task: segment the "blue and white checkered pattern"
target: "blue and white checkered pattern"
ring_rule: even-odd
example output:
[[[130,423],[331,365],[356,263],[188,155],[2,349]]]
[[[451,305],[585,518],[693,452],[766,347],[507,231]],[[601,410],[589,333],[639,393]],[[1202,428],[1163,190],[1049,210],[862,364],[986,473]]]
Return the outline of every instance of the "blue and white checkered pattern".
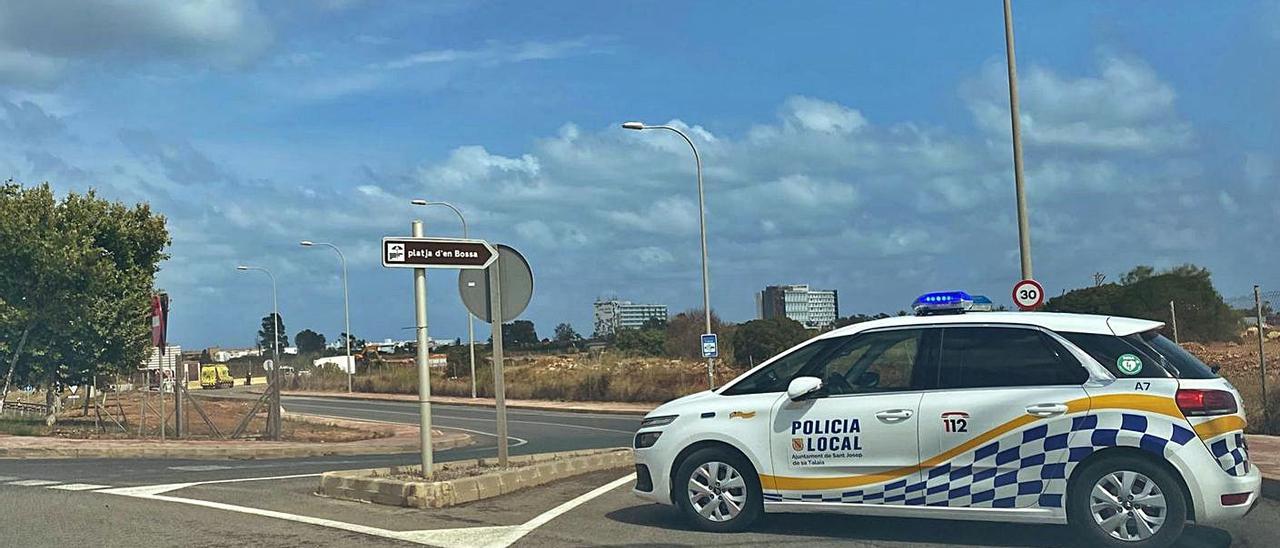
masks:
[[[1235,432],[1226,435],[1216,440],[1207,443],[1212,453],[1224,471],[1233,476],[1242,476],[1247,474],[1249,469],[1247,446],[1243,432]]]
[[[1118,446],[1136,447],[1164,456],[1196,438],[1192,430],[1162,417],[1125,413],[1108,413],[1062,418],[1016,431],[924,472],[924,478],[916,483],[904,479],[858,489],[812,493],[777,492],[764,494],[765,500],[774,502],[789,501],[1004,508],[1032,507],[1063,507],[1066,480],[1074,466],[1100,448]]]

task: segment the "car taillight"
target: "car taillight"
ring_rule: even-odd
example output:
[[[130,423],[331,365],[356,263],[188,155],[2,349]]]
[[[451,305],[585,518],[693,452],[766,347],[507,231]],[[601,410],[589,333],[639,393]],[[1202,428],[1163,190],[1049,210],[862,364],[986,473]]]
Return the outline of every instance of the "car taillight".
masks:
[[[1178,389],[1175,398],[1177,405],[1186,417],[1233,414],[1238,412],[1235,396],[1229,392],[1221,390],[1191,389]]]

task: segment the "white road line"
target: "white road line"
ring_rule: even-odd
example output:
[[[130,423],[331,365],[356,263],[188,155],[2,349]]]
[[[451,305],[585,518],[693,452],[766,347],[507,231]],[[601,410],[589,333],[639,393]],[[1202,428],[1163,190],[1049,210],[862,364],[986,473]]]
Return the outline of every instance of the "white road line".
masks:
[[[522,424],[550,426],[627,434],[630,435],[636,432],[633,430],[623,430],[589,426],[549,422],[520,420],[508,420],[512,424]],[[496,418],[476,417],[468,417],[456,416],[434,413],[433,417],[437,418],[469,421],[496,422]],[[420,413],[414,412],[379,410],[370,412],[375,413],[404,415],[417,417]],[[350,417],[328,417],[331,418],[342,418],[350,420]],[[312,413],[302,413],[310,415]]]
[[[149,485],[118,488],[98,491],[102,493],[130,496],[140,496],[145,497],[196,486],[215,484],[279,480],[312,477],[320,477],[319,473],[300,474],[264,477],[244,478],[238,478],[167,484]]]
[[[114,489],[96,492],[128,496],[134,498],[191,505],[296,522],[414,543],[424,545],[445,547],[466,546],[481,546],[489,548],[505,548],[559,516],[636,478],[632,473],[566,502],[522,524],[514,526],[497,526],[407,531],[397,531],[327,519],[203,500],[163,495],[161,493],[202,484],[260,480],[283,479],[302,476],[283,476],[271,478],[252,478],[241,480],[223,480]]]
[[[0,476],[0,482],[6,482],[18,479],[17,477],[9,476]]]
[[[508,536],[500,546],[504,547],[509,546],[534,530],[561,515],[585,503],[636,479],[636,474],[632,473],[595,489],[546,512],[519,526]]]
[[[12,481],[7,483],[9,485],[33,487],[53,485],[62,483],[58,481],[31,479],[29,480]]]
[[[46,487],[49,489],[53,489],[71,491],[90,491],[109,488],[112,486],[104,485],[77,483],[70,483],[72,484],[53,485]]]
[[[443,429],[454,430],[483,435],[496,438],[499,437],[494,433],[452,426],[448,426],[436,425]],[[508,445],[510,447],[516,447],[521,445],[528,444],[527,440],[513,436],[508,435],[508,440],[515,440],[516,443]],[[323,415],[307,413],[308,416],[337,419],[347,419],[346,417],[342,417],[327,415]],[[412,413],[416,416],[418,414]]]
[[[583,418],[598,418],[608,420],[633,420],[639,423],[644,413],[596,413],[561,410],[555,410],[533,409],[521,407],[507,407],[508,414],[526,414],[552,417]],[[302,400],[319,403],[345,405],[351,409],[367,409],[367,404],[389,406],[402,406],[408,404],[416,404],[416,401],[400,400],[392,401],[370,400],[355,400],[335,398],[295,396],[285,396],[285,399]],[[493,411],[495,407],[441,402],[433,402],[432,405],[449,407],[453,410],[473,410],[479,412],[486,410]]]

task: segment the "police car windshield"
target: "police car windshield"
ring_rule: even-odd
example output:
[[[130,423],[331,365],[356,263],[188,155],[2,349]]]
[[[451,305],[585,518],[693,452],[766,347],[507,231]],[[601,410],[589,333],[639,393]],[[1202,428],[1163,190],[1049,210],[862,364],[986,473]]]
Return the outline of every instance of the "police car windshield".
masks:
[[[1163,358],[1165,368],[1180,378],[1195,379],[1209,379],[1218,377],[1211,367],[1207,365],[1176,343],[1159,334],[1158,329],[1140,334],[1141,340]]]

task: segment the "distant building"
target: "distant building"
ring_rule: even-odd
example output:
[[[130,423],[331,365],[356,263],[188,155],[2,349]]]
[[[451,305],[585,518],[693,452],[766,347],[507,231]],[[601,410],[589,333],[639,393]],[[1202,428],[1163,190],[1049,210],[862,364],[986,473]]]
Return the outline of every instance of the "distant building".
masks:
[[[640,304],[616,300],[598,301],[594,303],[594,333],[597,337],[613,335],[620,329],[634,329],[642,327],[645,323],[651,320],[667,321],[668,315],[667,305],[653,304]]]
[[[140,364],[139,369],[156,370],[158,369],[175,370],[181,362],[181,347],[176,345],[167,345],[162,355],[157,347],[151,347],[147,360]]]
[[[249,356],[262,356],[261,350],[256,348],[246,349],[228,349],[212,348],[209,354],[212,360],[219,363],[225,363],[233,359]]]
[[[762,319],[770,319],[778,317],[787,317],[802,324],[807,328],[816,329],[825,328],[833,325],[838,317],[838,296],[836,290],[826,290],[812,289],[807,285],[782,285],[780,286],[767,286],[758,296],[758,317]]]

